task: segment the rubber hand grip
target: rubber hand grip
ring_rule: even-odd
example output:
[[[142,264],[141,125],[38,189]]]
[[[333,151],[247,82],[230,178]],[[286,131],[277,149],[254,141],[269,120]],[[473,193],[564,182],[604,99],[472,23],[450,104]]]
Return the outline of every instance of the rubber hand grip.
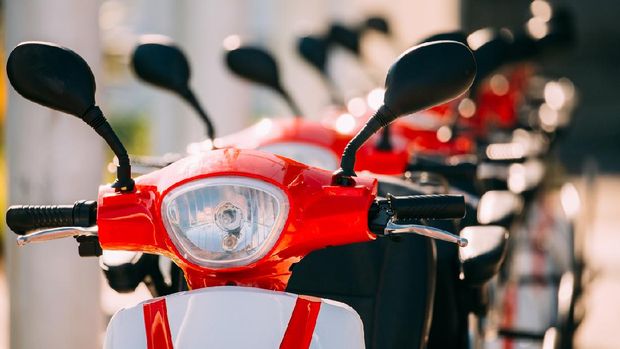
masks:
[[[474,180],[476,175],[477,168],[477,164],[465,161],[452,164],[438,159],[433,159],[418,157],[414,161],[408,164],[407,171],[416,172],[430,172],[445,176],[447,178],[464,178]]]
[[[72,205],[45,205],[41,206],[29,205],[18,205],[9,207],[6,214],[6,222],[10,229],[17,234],[22,235],[31,230],[42,228],[47,228],[71,226],[89,227],[96,224],[96,202],[92,201],[79,201]]]
[[[403,196],[396,196],[388,195],[388,200],[391,208],[394,212],[397,220],[422,219],[455,219],[464,218],[466,207],[463,195],[425,195]]]

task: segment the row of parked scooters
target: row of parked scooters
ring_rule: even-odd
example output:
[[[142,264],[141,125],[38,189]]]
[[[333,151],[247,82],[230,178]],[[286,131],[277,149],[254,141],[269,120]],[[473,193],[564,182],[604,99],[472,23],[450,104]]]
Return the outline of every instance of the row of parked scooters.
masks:
[[[108,284],[119,292],[131,292],[144,282],[155,298],[117,312],[109,322],[104,348],[516,348],[520,347],[569,348],[580,317],[576,307],[581,291],[582,260],[576,253],[571,207],[557,210],[553,203],[558,182],[548,160],[554,144],[568,124],[574,101],[574,88],[568,79],[550,80],[540,76],[535,63],[573,42],[570,14],[558,10],[546,23],[545,33],[485,29],[469,34],[458,32],[438,33],[402,53],[390,67],[384,86],[368,91],[368,95],[344,100],[328,68],[331,52],[339,46],[360,59],[360,68],[366,69],[360,44],[369,32],[391,35],[388,21],[374,16],[353,29],[337,23],[325,34],[300,38],[298,52],[328,82],[333,104],[320,122],[305,118],[280,80],[275,58],[257,46],[234,46],[225,52],[226,66],[237,75],[270,88],[282,96],[297,117],[265,119],[239,133],[217,138],[212,122],[190,86],[190,64],[178,45],[157,36],[145,36],[132,53],[131,65],[139,79],[175,93],[190,104],[206,125],[206,141],[187,146],[187,153],[160,157],[130,156],[95,102],[95,80],[87,63],[74,51],[49,43],[25,42],[11,51],[6,68],[11,85],[22,97],[81,118],[105,140],[115,154],[116,182],[100,186],[97,200],[54,206],[10,206],[6,218],[20,245],[75,236],[81,256],[100,256]],[[561,195],[574,199],[574,187],[559,184]]]

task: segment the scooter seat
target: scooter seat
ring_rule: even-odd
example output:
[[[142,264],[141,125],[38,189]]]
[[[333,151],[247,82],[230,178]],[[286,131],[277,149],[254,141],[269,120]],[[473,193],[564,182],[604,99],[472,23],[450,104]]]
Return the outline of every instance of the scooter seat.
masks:
[[[474,286],[481,286],[492,278],[499,270],[506,254],[507,246],[508,232],[505,228],[498,226],[473,226],[464,228],[459,235],[468,239],[469,243],[467,246],[459,249],[459,255],[461,262],[463,276],[463,280],[467,285]]]

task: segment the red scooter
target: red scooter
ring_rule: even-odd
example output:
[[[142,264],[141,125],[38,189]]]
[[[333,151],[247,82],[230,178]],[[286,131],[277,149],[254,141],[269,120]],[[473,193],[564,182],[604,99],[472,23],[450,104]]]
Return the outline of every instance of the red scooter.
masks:
[[[355,152],[374,133],[400,116],[443,102],[464,92],[474,79],[475,65],[471,52],[462,44],[451,42],[425,44],[405,52],[392,67],[387,77],[384,104],[345,149],[337,172],[318,169],[283,157],[258,151],[227,148],[187,157],[155,172],[133,179],[127,152],[95,103],[95,81],[85,61],[72,51],[51,44],[31,42],[19,45],[10,54],[6,67],[10,83],[21,95],[35,102],[76,116],[91,126],[111,147],[118,159],[117,178],[113,184],[100,186],[98,201],[81,201],[69,206],[11,206],[7,212],[7,224],[17,234],[20,245],[68,237],[76,237],[82,256],[100,255],[102,249],[150,252],[170,257],[184,272],[192,291],[152,300],[118,312],[110,322],[104,348],[164,348],[205,346],[239,348],[364,348],[364,331],[393,331],[392,325],[386,329],[380,317],[371,329],[364,329],[356,312],[344,304],[324,299],[283,293],[291,274],[291,267],[312,251],[330,246],[369,242],[379,237],[418,234],[466,245],[467,240],[443,231],[411,223],[412,218],[457,218],[463,216],[463,198],[456,196],[424,196],[376,198],[376,179],[355,176]],[[407,333],[409,324],[400,322],[398,333]],[[405,347],[415,343],[390,344],[391,347]],[[424,69],[436,65],[444,69]]]

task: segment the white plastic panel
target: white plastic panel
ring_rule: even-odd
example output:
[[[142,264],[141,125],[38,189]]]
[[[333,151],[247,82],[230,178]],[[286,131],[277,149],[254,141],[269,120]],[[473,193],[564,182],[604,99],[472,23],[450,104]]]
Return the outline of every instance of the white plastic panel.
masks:
[[[221,348],[232,349],[239,348],[270,349],[279,348],[297,299],[297,295],[251,288],[235,287],[214,287],[176,294],[166,297],[167,314],[174,348]],[[363,327],[359,317],[352,308],[335,301],[323,300],[310,347],[314,349],[341,348],[364,349]],[[119,311],[109,323],[104,349],[146,349],[146,337],[142,304]]]

